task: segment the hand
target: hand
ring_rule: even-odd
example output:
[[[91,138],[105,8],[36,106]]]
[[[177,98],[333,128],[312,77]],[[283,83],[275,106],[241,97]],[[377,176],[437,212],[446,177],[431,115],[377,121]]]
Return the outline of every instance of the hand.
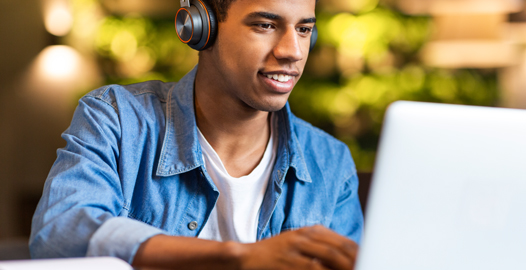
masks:
[[[336,233],[329,229],[320,225],[310,227],[306,227],[296,230],[286,232],[274,237],[251,244],[243,244],[239,246],[240,250],[240,263],[241,269],[353,269],[356,258],[358,247],[356,243],[349,239]]]

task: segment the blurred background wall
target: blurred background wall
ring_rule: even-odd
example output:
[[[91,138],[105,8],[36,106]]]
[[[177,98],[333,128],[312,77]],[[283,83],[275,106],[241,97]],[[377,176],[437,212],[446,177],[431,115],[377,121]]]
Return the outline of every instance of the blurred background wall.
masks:
[[[373,172],[375,154],[384,113],[388,104],[399,99],[474,105],[526,108],[526,19],[523,0],[321,0],[317,8],[319,38],[317,46],[311,54],[303,77],[290,98],[291,107],[297,115],[332,134],[349,145],[359,172]],[[88,91],[108,83],[129,83],[153,79],[168,81],[178,80],[197,63],[197,54],[178,41],[173,26],[173,18],[180,2],[169,0],[0,0],[0,240],[28,237],[31,217],[40,196],[46,176],[56,156],[56,149],[65,146],[59,134],[67,128],[78,99]]]

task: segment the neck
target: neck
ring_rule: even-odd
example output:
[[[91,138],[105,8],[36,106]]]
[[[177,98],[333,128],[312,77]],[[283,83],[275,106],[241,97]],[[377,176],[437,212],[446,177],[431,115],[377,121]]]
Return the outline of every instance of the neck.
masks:
[[[195,100],[196,119],[197,125],[202,133],[221,159],[229,174],[235,177],[249,174],[259,163],[263,155],[270,137],[269,112],[260,111],[250,107],[241,101],[229,96],[222,83],[209,78],[216,78],[221,77],[214,74],[209,74],[215,70],[203,68],[208,65],[199,65],[196,76],[195,85]]]

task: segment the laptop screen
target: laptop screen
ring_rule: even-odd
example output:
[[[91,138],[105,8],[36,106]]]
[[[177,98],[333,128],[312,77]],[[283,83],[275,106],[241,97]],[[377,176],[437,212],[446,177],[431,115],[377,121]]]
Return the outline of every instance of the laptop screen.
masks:
[[[357,270],[398,269],[408,270],[435,269],[526,269],[526,262],[523,258],[526,253],[526,111],[521,110],[412,102],[403,101],[392,104],[386,114],[367,209],[364,236],[357,264]]]

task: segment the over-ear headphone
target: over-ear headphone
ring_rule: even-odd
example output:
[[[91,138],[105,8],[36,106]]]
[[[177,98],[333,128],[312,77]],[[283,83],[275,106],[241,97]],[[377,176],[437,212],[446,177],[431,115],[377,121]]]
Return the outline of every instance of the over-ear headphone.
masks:
[[[215,14],[212,8],[205,2],[207,0],[180,0],[181,8],[177,11],[175,21],[175,26],[178,38],[192,48],[199,51],[204,50],[209,47],[214,43],[217,33],[217,22]],[[316,26],[313,27],[310,42],[310,51],[313,49],[316,43],[318,34]]]
[[[217,23],[215,15],[211,8],[201,0],[180,0],[181,8],[177,11],[175,21],[175,26],[178,37],[182,42],[187,44],[192,48],[200,51],[205,49],[212,45],[215,39],[217,32]]]

